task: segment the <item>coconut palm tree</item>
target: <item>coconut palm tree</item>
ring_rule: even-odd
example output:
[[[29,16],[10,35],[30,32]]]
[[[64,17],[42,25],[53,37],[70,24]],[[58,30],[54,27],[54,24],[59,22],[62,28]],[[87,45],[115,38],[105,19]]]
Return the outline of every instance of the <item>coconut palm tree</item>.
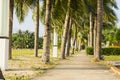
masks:
[[[89,34],[90,35],[89,38],[90,42],[89,40],[89,46],[92,47],[93,47],[93,16],[92,18],[93,15],[91,11],[89,15],[90,23],[90,27],[89,31],[90,29]]]
[[[13,18],[14,6],[16,10],[17,19],[18,17],[19,22],[23,22],[24,20],[25,14],[29,13],[28,12],[28,6],[27,6],[25,1],[21,2],[21,0],[10,0],[9,7],[9,59],[12,59],[12,36],[13,22]],[[29,0],[27,0],[27,1],[28,1]],[[23,5],[23,3],[24,3],[24,4]]]
[[[36,24],[35,28],[35,32],[34,37],[35,37],[34,44],[34,53],[36,58],[38,55],[38,44],[39,30],[39,0],[22,0],[24,1],[19,0],[15,0],[15,4],[16,14],[18,19],[20,23],[24,21],[25,16],[27,15],[30,8],[34,10],[35,10],[35,26]]]
[[[67,10],[64,24],[63,37],[62,35],[63,39],[62,37],[61,51],[61,58],[64,59],[65,59],[65,51],[66,45],[67,37],[69,26],[68,26],[70,19],[70,8],[71,0],[68,0],[67,6]]]
[[[35,5],[35,16],[36,14],[35,21],[35,31],[34,38],[35,36],[34,41],[34,54],[36,58],[38,55],[38,44],[39,32],[39,0],[36,0]]]
[[[63,7],[64,3],[63,5],[60,3],[63,3],[59,0],[53,1],[55,0],[53,0],[51,6],[51,11],[50,12],[52,13],[48,13],[51,15],[51,23],[49,23],[49,28],[51,31],[50,33],[52,33],[53,29],[57,29],[59,32],[56,33],[60,36],[62,32],[62,29],[64,17],[65,16],[64,9],[60,6],[62,5]],[[46,19],[45,21],[46,15],[45,16],[46,12],[46,1],[43,1],[43,5],[42,3],[40,13],[40,18],[42,22],[42,23],[47,25],[46,22],[45,23]],[[42,51],[44,52],[42,56],[43,63],[44,61],[46,63],[50,61],[49,59],[50,53],[47,49],[47,51],[47,52]],[[48,40],[49,42],[51,38],[48,39],[49,38],[45,36],[44,39],[48,38],[46,39]],[[48,43],[46,45],[44,42],[44,46],[49,45],[48,46],[50,45],[50,41],[48,45]],[[44,48],[44,50],[46,50],[45,47]],[[47,29],[48,26],[46,27]],[[50,16],[49,17],[50,19]]]
[[[72,19],[74,23],[72,24],[76,24],[74,25],[79,24],[80,21],[79,21],[81,17],[82,16],[84,15],[79,13],[81,13],[85,10],[82,9],[82,10],[79,8],[83,8],[83,4],[80,4],[84,2],[80,0],[81,1],[76,0],[72,1],[73,0],[68,0],[67,2],[67,6],[63,8],[66,10],[66,16],[64,24],[63,37],[62,35],[63,38],[62,39],[61,52],[61,58],[64,59],[65,59],[65,53],[66,45],[66,41],[68,38],[67,37],[69,26],[67,24],[69,23],[70,17]],[[77,3],[77,4],[76,5],[76,3]],[[76,27],[77,27],[77,26],[76,25]]]
[[[14,3],[15,1],[14,5],[16,13],[16,15],[18,19],[19,23],[25,22],[24,21],[26,15],[27,17],[27,15],[29,11],[29,4],[28,6],[29,2],[28,4],[29,0],[22,0],[24,1],[20,0],[15,0]]]
[[[66,56],[69,56],[70,54],[71,41],[72,33],[72,20],[70,18],[69,28],[67,36],[68,36],[66,48]]]
[[[95,55],[96,53],[95,58],[96,60],[100,60],[101,58],[101,39],[102,33],[103,19],[103,0],[97,0],[97,35],[96,40],[97,38],[96,43],[96,50]]]
[[[74,25],[74,29],[75,29],[74,33],[74,37],[72,47],[72,53],[70,54],[74,54],[75,44],[75,43],[77,40],[77,31],[78,33],[77,27],[78,26]]]
[[[46,0],[46,8],[45,21],[44,31],[44,35],[43,48],[42,61],[45,63],[49,63],[50,61],[50,38],[51,30],[50,32],[51,28],[51,8],[52,0]]]
[[[117,9],[116,1],[114,0],[105,0],[103,1],[104,5],[103,3],[104,7],[103,5],[104,8],[103,13],[103,22],[106,23],[111,22],[109,23],[116,24],[113,22],[117,21],[117,19],[112,7],[116,8]],[[94,32],[94,51],[95,53],[97,48],[96,47],[97,42],[96,44],[97,36],[97,24],[96,26],[97,22],[97,12],[96,14],[97,10],[96,7],[97,7],[96,3],[97,5],[97,1],[91,0],[89,1],[87,1],[85,2],[87,7],[86,7],[88,12],[91,13],[92,13],[92,17],[94,17],[91,19],[94,19],[94,31],[92,31],[91,25],[90,28],[89,32],[90,31],[89,33],[91,34],[89,35],[92,35],[92,32]],[[92,37],[90,36],[90,41],[91,39],[90,43],[92,43],[93,41],[92,42]],[[92,22],[90,18],[90,24]]]
[[[9,7],[9,59],[12,59],[12,35],[13,23],[13,18],[14,6],[14,0],[10,0]]]

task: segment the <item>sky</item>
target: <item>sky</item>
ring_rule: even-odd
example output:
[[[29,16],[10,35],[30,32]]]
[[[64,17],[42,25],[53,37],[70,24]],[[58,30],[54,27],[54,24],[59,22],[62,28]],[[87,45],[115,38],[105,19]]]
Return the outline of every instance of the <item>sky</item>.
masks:
[[[115,12],[118,18],[118,22],[116,24],[119,28],[120,26],[120,0],[116,0],[117,4],[119,9],[117,10],[115,10]]]
[[[30,32],[34,32],[35,28],[34,30],[35,26],[35,24],[33,20],[32,19],[32,13],[30,10],[29,13],[25,18],[24,22],[23,23],[19,23],[15,14],[15,11],[14,13],[14,17],[13,21],[14,19],[13,24],[13,33],[16,33],[20,28],[22,31],[29,30]],[[116,24],[119,28],[120,26],[120,0],[116,0],[117,4],[119,9],[117,10],[115,10],[115,12],[118,18],[118,22]],[[41,36],[42,38],[44,31],[44,27],[42,23],[40,23],[39,30],[39,36]]]
[[[15,14],[15,12],[14,12],[13,25],[13,33],[16,33],[20,28],[22,31],[29,30],[30,32],[34,32],[35,30],[35,23],[32,19],[32,11],[29,11],[28,15],[26,16],[24,22],[23,23],[19,23],[19,22]],[[44,28],[42,27],[44,27],[42,23],[40,21],[39,30],[39,36],[43,37],[41,36],[43,36]]]

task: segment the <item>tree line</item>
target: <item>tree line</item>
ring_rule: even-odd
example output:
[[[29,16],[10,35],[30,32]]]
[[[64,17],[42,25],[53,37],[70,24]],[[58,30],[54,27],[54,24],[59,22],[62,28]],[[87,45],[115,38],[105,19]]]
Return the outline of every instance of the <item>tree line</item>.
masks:
[[[10,0],[10,16],[9,21],[10,19],[9,28],[9,34],[10,42],[9,46],[11,46],[12,34],[11,36],[12,31],[13,9],[15,9],[19,22],[22,22],[30,9],[34,10],[33,11],[33,19],[35,22],[35,26],[34,45],[34,53],[37,58],[38,54],[38,44],[39,24],[39,19],[44,25],[44,31],[43,44],[43,48],[42,61],[45,63],[49,63],[50,61],[50,44],[51,34],[52,34],[54,30],[53,29],[57,30],[57,32],[59,39],[61,42],[61,58],[64,59],[68,56],[72,54],[74,54],[75,47],[79,48],[84,45],[87,46],[94,47],[94,57],[96,60],[100,60],[101,54],[101,53],[102,33],[104,32],[104,28],[107,28],[108,31],[110,25],[111,26],[115,26],[115,22],[117,21],[117,18],[113,8],[118,9],[117,5],[115,0],[71,0],[42,0],[42,3],[43,4],[39,4],[39,3],[41,0]],[[9,54],[9,58],[12,58],[11,53]],[[8,50],[11,50],[11,47],[9,47],[10,49]],[[72,48],[71,52],[70,52],[71,47]],[[72,40],[72,44],[71,44],[71,40]],[[70,46],[71,45],[72,45],[72,47]]]
[[[12,37],[12,48],[19,49],[25,49],[23,48],[30,49],[34,49],[34,33],[32,32],[27,31],[29,30],[23,31],[19,30],[18,32],[13,34]],[[43,47],[43,38],[41,37],[39,37],[38,42],[38,49],[42,49]]]

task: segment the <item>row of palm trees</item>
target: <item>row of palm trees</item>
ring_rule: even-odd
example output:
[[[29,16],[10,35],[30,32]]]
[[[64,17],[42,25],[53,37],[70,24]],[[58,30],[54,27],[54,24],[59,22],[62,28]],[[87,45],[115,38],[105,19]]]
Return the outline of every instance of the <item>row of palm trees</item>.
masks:
[[[16,14],[19,22],[22,23],[20,22],[24,22],[24,19],[26,15],[27,15],[30,8],[35,12],[32,14],[35,14],[35,32],[34,36],[35,34],[34,47],[34,53],[37,58],[38,54],[38,44],[39,30],[39,0],[10,0],[9,9],[9,59],[12,59],[12,47],[11,49],[12,43],[12,36],[13,22],[13,16],[14,8],[16,10]]]
[[[101,42],[102,28],[104,23],[109,23],[107,22],[114,24],[117,19],[117,18],[113,10],[113,7],[117,9],[117,6],[115,0],[73,0],[42,0],[42,4],[39,4],[40,1],[38,0],[10,0],[10,8],[9,27],[9,34],[10,40],[9,51],[10,49],[9,59],[13,58],[12,57],[11,50],[11,43],[13,16],[13,11],[15,6],[17,16],[19,21],[24,21],[24,16],[26,16],[28,11],[30,8],[34,11],[35,19],[35,34],[34,51],[36,58],[38,55],[38,44],[39,24],[39,18],[44,25],[44,35],[43,48],[42,61],[45,63],[49,63],[50,61],[50,44],[51,34],[53,30],[53,29],[57,29],[59,31],[58,34],[59,37],[62,43],[61,44],[61,58],[64,59],[68,56],[70,55],[70,50],[71,46],[70,45],[72,45],[72,54],[74,54],[75,47],[77,48],[82,47],[80,46],[87,43],[88,42],[89,43],[88,46],[94,47],[94,52],[95,56],[94,56],[96,60],[100,60],[101,58]],[[73,43],[71,44],[71,39]]]

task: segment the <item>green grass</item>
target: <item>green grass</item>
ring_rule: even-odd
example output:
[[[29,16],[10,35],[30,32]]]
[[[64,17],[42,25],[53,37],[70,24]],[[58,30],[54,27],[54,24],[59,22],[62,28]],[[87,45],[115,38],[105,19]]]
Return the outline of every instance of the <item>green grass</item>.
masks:
[[[21,76],[15,75],[11,77],[9,76],[5,76],[7,80],[30,80],[30,77],[28,76]]]
[[[3,73],[5,77],[6,80],[30,80],[29,78],[33,77],[37,75],[39,75],[43,73],[48,69],[52,68],[52,67],[58,63],[56,62],[60,59],[52,58],[51,56],[51,63],[47,64],[42,63],[41,61],[41,57],[34,57],[34,49],[13,49],[12,52],[12,59],[8,61],[8,65],[9,69],[8,71],[4,71]],[[42,54],[42,49],[39,49],[38,53],[41,54]]]
[[[13,49],[12,52],[12,59],[8,61],[8,65],[9,69],[8,71],[4,71],[3,73],[5,77],[6,80],[30,80],[31,77],[36,77],[34,76],[39,75],[45,72],[47,71],[45,70],[47,70],[54,67],[56,65],[57,65],[59,60],[62,60],[59,58],[60,56],[60,48],[58,51],[58,55],[59,57],[57,58],[50,57],[50,62],[49,64],[45,64],[41,61],[41,57],[34,57],[34,49]],[[42,49],[39,49],[39,54],[42,54]],[[52,57],[52,50],[50,50],[51,55]],[[67,57],[67,59],[71,58],[71,56],[69,57]]]
[[[105,61],[114,60],[120,60],[120,56],[115,55],[112,55],[108,56],[103,56],[105,57]]]
[[[107,67],[108,68],[112,67],[110,66],[112,65],[108,64],[108,61],[119,61],[120,60],[120,56],[114,55],[112,55],[108,56],[104,55],[104,60],[102,60],[96,63],[101,64]]]
[[[12,55],[15,56],[21,56],[30,55],[34,55],[34,49],[13,49],[12,51]],[[42,53],[42,49],[39,49],[38,52],[40,55]]]

